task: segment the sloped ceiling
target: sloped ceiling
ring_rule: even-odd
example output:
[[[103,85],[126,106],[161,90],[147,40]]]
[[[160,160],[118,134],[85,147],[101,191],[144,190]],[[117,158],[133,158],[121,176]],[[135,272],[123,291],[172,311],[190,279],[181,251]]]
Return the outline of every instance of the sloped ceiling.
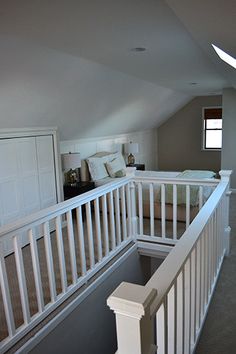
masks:
[[[219,93],[223,88],[232,85],[224,71],[212,61],[204,47],[186,29],[185,18],[179,19],[177,8],[172,9],[163,1],[145,0],[102,0],[95,2],[80,0],[2,0],[0,4],[0,46],[1,50],[0,63],[0,105],[1,109],[0,128],[58,125],[62,139],[72,139],[130,132],[156,127],[192,98],[192,96]],[[145,52],[135,53],[131,49],[139,46],[148,48]]]
[[[199,45],[210,60],[220,75],[225,78],[229,86],[236,88],[236,70],[221,60],[216,54],[210,44],[212,43],[222,49],[235,58],[236,58],[236,0],[226,0],[228,1],[220,0],[192,1],[186,0],[165,0],[188,30],[192,37]]]

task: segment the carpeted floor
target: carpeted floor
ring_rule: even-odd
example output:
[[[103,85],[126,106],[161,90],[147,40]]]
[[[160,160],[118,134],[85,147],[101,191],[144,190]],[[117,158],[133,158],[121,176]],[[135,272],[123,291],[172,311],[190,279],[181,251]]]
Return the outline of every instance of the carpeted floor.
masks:
[[[203,329],[195,354],[232,354],[236,353],[236,194],[232,194],[230,204],[230,225],[232,230],[231,233],[231,251],[229,257],[225,258],[220,275],[216,288]]]

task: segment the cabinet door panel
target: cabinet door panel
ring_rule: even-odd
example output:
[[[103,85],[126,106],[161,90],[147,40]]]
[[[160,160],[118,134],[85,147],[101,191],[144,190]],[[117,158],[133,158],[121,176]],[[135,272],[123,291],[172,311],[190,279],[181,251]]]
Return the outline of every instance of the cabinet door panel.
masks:
[[[40,209],[40,192],[38,178],[37,156],[35,140],[33,136],[28,138],[21,138],[17,140],[17,152],[19,171],[18,169],[20,187],[21,189],[21,205],[24,215],[28,215]]]
[[[0,226],[9,223],[13,222],[25,216],[57,203],[56,183],[55,178],[54,155],[52,135],[47,136],[29,137],[6,139],[0,140]],[[5,256],[10,253],[13,247],[12,240],[5,238],[1,242]],[[29,243],[27,232],[18,235],[22,246]],[[36,237],[42,236],[42,230],[37,228],[36,233]]]
[[[12,179],[12,180],[5,181],[0,183],[1,206],[2,221],[2,225],[9,223],[21,217],[22,215],[21,211],[19,195],[18,190],[19,189],[17,181]]]
[[[14,139],[3,139],[5,140],[0,140],[0,182],[6,178],[8,179],[9,177],[13,178],[13,179],[17,177],[18,171],[18,167],[16,151],[16,147]]]
[[[1,225],[11,222],[19,218],[23,215],[21,208],[21,198],[19,185],[18,172],[18,163],[16,153],[16,142],[10,139],[0,141],[0,198],[0,211]]]
[[[41,137],[36,137],[36,141],[38,162],[38,171],[40,191],[40,200],[41,208],[45,208],[57,203],[55,171],[54,157],[52,136],[39,136]]]

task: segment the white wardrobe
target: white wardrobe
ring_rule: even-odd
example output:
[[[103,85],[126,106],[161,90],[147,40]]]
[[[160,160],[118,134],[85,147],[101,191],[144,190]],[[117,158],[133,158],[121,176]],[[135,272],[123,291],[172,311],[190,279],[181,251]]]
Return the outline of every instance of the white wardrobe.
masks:
[[[9,137],[0,139],[0,226],[13,222],[23,217],[55,204],[60,200],[59,196],[57,174],[55,148],[55,139],[54,135],[49,133],[48,135],[44,134],[35,136]],[[4,248],[4,254],[9,253],[11,247],[5,242],[0,246]]]

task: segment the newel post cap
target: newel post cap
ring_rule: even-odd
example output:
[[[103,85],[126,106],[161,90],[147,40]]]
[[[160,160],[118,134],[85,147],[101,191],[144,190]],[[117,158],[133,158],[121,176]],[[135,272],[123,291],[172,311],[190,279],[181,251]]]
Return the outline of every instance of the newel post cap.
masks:
[[[122,282],[114,292],[110,296],[107,300],[108,305],[115,313],[124,315],[126,316],[135,318],[140,320],[145,314],[147,308],[150,307],[153,302],[156,298],[157,294],[157,290],[144,286],[123,282]]]
[[[228,181],[229,181],[231,175],[233,171],[231,170],[221,170],[219,173],[220,177],[221,175],[221,180]]]

